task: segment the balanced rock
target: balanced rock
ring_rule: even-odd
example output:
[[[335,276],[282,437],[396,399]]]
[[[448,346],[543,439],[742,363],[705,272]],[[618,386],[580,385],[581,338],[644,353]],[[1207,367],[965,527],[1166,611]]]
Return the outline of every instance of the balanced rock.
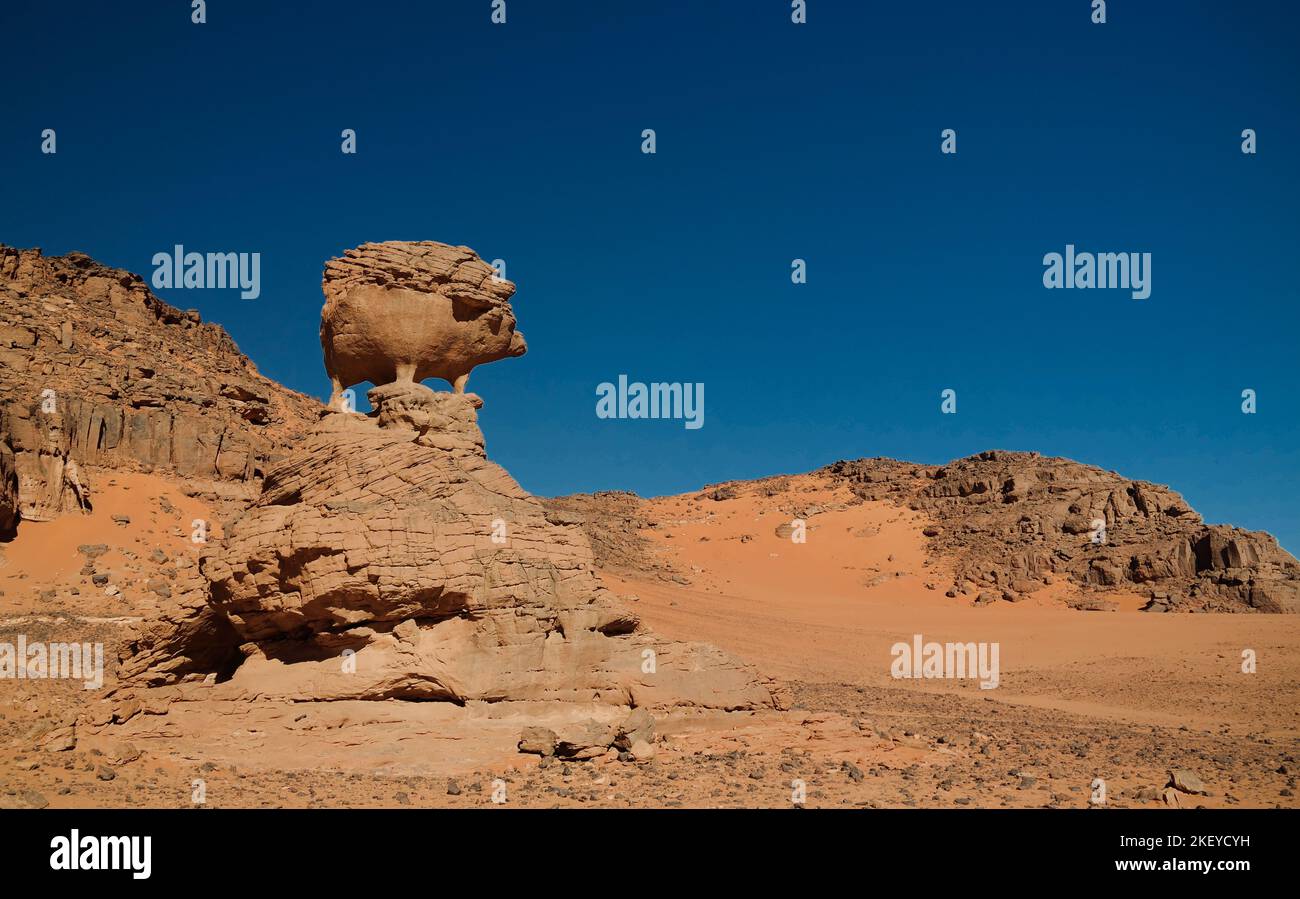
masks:
[[[547,509],[487,457],[477,421],[478,396],[440,391],[400,378],[370,390],[371,414],[326,411],[294,451],[267,472],[260,496],[200,557],[208,596],[179,583],[173,611],[139,630],[122,661],[123,676],[146,684],[167,684],[220,676],[207,695],[215,699],[358,700],[438,700],[456,703],[531,703],[551,716],[558,703],[569,711],[547,719],[557,725],[557,754],[584,758],[607,750],[628,710],[681,707],[721,710],[780,708],[789,704],[788,692],[711,645],[665,640],[648,631],[601,586],[580,518]],[[434,287],[433,303],[461,297],[466,276],[452,277],[474,254],[456,250],[451,275],[436,269],[442,244],[419,244],[362,253],[378,273],[381,259],[419,257],[425,261],[397,279],[400,291]],[[364,336],[364,318],[345,318],[348,333]],[[466,364],[465,343],[439,344]],[[632,729],[648,736],[653,719],[643,716]],[[369,284],[357,273],[338,284]],[[372,325],[382,333],[396,323],[382,319]]]
[[[516,288],[468,248],[433,242],[366,243],[326,263],[323,282],[325,296],[320,333],[325,365],[333,386],[332,406],[337,406],[343,389],[365,381],[382,386],[396,381],[406,383],[438,378],[448,381],[461,394],[474,366],[527,352],[523,334],[515,330],[515,319],[509,301]]]

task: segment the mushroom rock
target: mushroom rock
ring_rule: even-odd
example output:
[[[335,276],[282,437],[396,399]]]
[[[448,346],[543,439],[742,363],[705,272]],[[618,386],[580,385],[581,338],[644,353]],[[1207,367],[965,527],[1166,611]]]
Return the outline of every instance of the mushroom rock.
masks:
[[[151,684],[203,678],[193,659],[225,659],[212,637],[227,632],[210,619],[213,613],[230,626],[225,640],[243,656],[210,696],[231,698],[444,700],[454,702],[554,702],[628,708],[762,709],[787,707],[788,692],[710,645],[665,640],[648,631],[604,589],[595,573],[592,552],[579,517],[547,509],[486,456],[476,412],[483,402],[472,393],[442,392],[399,378],[370,390],[371,414],[326,411],[298,448],[267,473],[259,499],[202,556],[199,567],[211,590],[206,612],[190,606],[132,648],[150,659],[145,665],[128,659],[123,668]],[[437,244],[403,244],[403,258],[424,247],[427,260],[450,259],[448,273],[478,257]],[[465,352],[461,342],[454,363],[425,356],[414,375],[485,361]],[[457,281],[429,264],[419,272],[438,290]],[[347,319],[353,347],[371,345],[356,316]],[[205,641],[198,650],[185,646],[188,637]],[[389,250],[373,249],[368,258],[385,258]],[[393,365],[390,349],[378,364]],[[395,326],[380,315],[378,329]],[[168,667],[155,660],[185,660]]]
[[[460,394],[474,366],[527,352],[523,334],[516,331],[510,300],[516,285],[502,278],[472,250],[435,242],[390,242],[364,244],[326,263],[322,285],[325,296],[320,333],[326,369],[334,388],[330,406],[337,407],[342,390],[367,380],[377,385],[419,382],[429,378],[445,379]]]

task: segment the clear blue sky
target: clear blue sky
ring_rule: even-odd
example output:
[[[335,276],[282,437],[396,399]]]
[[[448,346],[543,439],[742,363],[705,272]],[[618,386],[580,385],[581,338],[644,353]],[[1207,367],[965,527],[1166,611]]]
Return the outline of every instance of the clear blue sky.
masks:
[[[222,323],[266,375],[317,397],[328,393],[317,336],[322,262],[368,239],[442,240],[506,260],[530,354],[475,370],[490,454],[535,493],[621,488],[652,494],[689,490],[711,481],[807,470],[840,458],[886,455],[934,464],[989,448],[1040,450],[1176,487],[1210,520],[1270,530],[1300,550],[1297,386],[1300,15],[1294,2],[1111,2],[1107,25],[1091,24],[1088,0],[904,3],[810,0],[808,25],[791,25],[787,0],[508,0],[508,25],[491,25],[489,0],[278,3],[209,0],[207,25],[191,25],[188,3],[7,2],[0,6],[4,100],[0,124],[0,241],[60,253],[75,249],[148,277],[153,254],[181,243],[191,250],[261,252],[263,289],[255,302],[219,290],[161,291],[170,302]],[[1121,291],[1044,290],[1041,257],[1070,243],[1083,250],[1152,252],[1153,295],[1142,302]],[[704,382],[706,425],[597,419],[595,386],[623,372],[635,380]],[[939,154],[941,129],[958,131],[958,155]],[[57,129],[58,155],[39,153],[41,129]],[[958,414],[940,415],[940,390],[958,391]],[[358,155],[340,153],[341,129],[357,129]],[[1257,129],[1259,154],[1240,153],[1242,128]],[[808,260],[808,284],[790,283],[792,258]],[[642,128],[657,130],[658,154],[640,153]],[[1258,391],[1258,414],[1240,413],[1242,389]]]

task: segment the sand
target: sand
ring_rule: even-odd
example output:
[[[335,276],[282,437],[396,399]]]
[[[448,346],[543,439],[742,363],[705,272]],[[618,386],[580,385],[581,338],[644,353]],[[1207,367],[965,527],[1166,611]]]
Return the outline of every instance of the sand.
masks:
[[[1054,583],[1023,602],[978,606],[944,595],[950,572],[927,554],[920,515],[883,503],[853,503],[809,480],[792,481],[800,500],[826,509],[808,517],[804,544],[775,533],[788,519],[789,497],[749,492],[721,501],[686,495],[649,501],[644,535],[655,563],[640,570],[602,571],[602,579],[665,637],[710,641],[792,684],[796,703],[790,711],[732,716],[687,714],[661,722],[653,761],[621,763],[612,752],[587,764],[544,760],[515,751],[523,719],[510,708],[398,702],[302,703],[180,700],[164,689],[135,700],[85,691],[74,683],[0,681],[0,806],[315,807],[352,806],[541,807],[1092,807],[1104,780],[1106,806],[1155,808],[1178,805],[1294,807],[1300,665],[1296,650],[1300,619],[1287,616],[1138,613],[1138,597],[1121,597],[1119,612],[1080,612],[1066,607],[1070,588]],[[147,584],[169,566],[193,564],[199,548],[189,540],[191,519],[210,517],[210,509],[161,476],[117,473],[98,476],[95,514],[25,525],[0,562],[0,639],[99,639],[114,648],[132,622],[164,602]],[[892,678],[890,646],[920,632],[927,641],[996,642],[1000,648],[999,686],[983,691],[975,680]],[[110,544],[95,566],[122,590],[111,598],[81,573],[86,543]],[[1194,770],[1205,782],[1210,795],[1164,795],[1171,767]],[[1241,673],[1241,651],[1256,652],[1257,673]]]

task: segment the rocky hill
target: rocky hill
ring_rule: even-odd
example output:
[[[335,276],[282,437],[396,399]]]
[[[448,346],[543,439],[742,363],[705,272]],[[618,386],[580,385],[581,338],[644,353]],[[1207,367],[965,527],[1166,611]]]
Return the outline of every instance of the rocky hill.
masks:
[[[267,469],[317,418],[322,404],[263,377],[220,325],[203,322],[197,312],[178,310],[154,296],[139,275],[102,266],[81,252],[46,258],[39,249],[22,250],[0,245],[0,537],[13,529],[15,518],[39,521],[94,504],[93,468],[171,472],[189,481],[193,489],[241,504],[252,500]]]
[[[924,514],[931,524],[923,531],[928,555],[952,567],[951,599],[982,604],[1000,601],[1017,602],[1059,579],[1079,587],[1081,608],[1111,609],[1107,593],[1137,593],[1147,598],[1146,611],[1300,612],[1300,565],[1269,533],[1206,523],[1173,489],[1073,461],[1026,452],[987,451],[937,467],[881,458],[840,461],[810,474],[828,486],[846,487],[857,502],[884,502]],[[682,577],[645,550],[644,532],[659,527],[646,502],[629,493],[603,493],[549,499],[551,507],[584,516],[599,566],[606,570],[678,580]],[[755,491],[771,497],[786,490],[781,477],[749,482],[731,482],[706,488],[696,499],[721,501]],[[794,502],[789,512],[814,524],[825,508]]]
[[[0,245],[0,539],[11,537],[22,520],[40,521],[93,506],[98,470],[166,471],[231,515],[255,501],[267,471],[305,437],[324,411],[321,404],[261,376],[222,327],[157,299],[138,275],[102,266],[80,252],[56,258]],[[862,500],[886,500],[930,516],[928,550],[956,566],[952,597],[1015,600],[1051,578],[1065,578],[1093,592],[1136,589],[1149,597],[1150,610],[1286,611],[1300,609],[1300,564],[1267,534],[1205,523],[1175,491],[1078,463],[1021,452],[991,451],[936,467],[879,458],[837,462],[815,474],[849,489]],[[589,515],[587,531],[599,565],[627,570],[646,560],[637,536],[647,526],[631,493],[548,500],[552,510]]]
[[[1150,597],[1149,610],[1300,612],[1300,564],[1267,533],[1204,523],[1179,494],[1166,487],[1068,460],[1024,452],[988,451],[941,466],[914,466],[883,459],[836,463],[822,472],[828,477],[845,481],[864,499],[892,498],[930,516],[936,525],[927,531],[931,552],[956,560],[958,582],[997,591],[1002,598],[1011,599],[1045,577],[1064,577],[1087,588],[1140,590]]]

